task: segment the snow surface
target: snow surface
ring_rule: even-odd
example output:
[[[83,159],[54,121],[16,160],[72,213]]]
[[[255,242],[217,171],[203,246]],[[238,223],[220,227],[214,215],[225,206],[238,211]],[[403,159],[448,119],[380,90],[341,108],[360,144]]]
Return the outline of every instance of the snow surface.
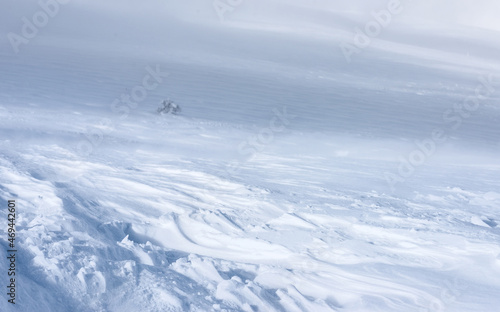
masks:
[[[18,200],[17,305],[8,304],[5,293],[0,301],[0,311],[496,311],[500,305],[500,106],[500,40],[499,4],[494,1],[400,1],[404,12],[393,16],[388,26],[348,62],[338,45],[352,41],[356,27],[362,28],[374,19],[370,12],[385,9],[391,1],[332,1],[280,0],[228,1],[235,6],[220,19],[211,1],[72,0],[58,6],[58,10],[27,44],[20,44],[16,53],[7,34],[22,32],[23,17],[30,19],[42,9],[38,1],[2,2],[0,50],[0,193],[2,208],[0,263],[1,285],[7,286],[7,199]],[[141,85],[152,70],[162,72],[161,81],[138,105],[112,107],[112,102]],[[157,115],[156,108],[168,97],[183,108],[180,115]],[[466,98],[480,102],[472,111],[463,110]],[[436,128],[446,139],[434,140]]]

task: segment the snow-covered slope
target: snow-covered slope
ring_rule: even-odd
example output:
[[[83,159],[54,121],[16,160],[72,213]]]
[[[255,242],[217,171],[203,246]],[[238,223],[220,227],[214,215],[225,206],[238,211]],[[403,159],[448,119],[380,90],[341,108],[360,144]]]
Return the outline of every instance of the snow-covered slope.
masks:
[[[500,50],[497,2],[434,1],[353,1],[346,5],[330,1],[193,1],[180,4],[175,1],[40,1],[6,2],[0,16],[2,35],[0,39],[0,194],[3,204],[0,229],[2,285],[8,286],[7,199],[17,201],[16,305],[9,304],[7,294],[0,301],[0,311],[495,311],[500,303],[500,212],[500,109]],[[183,109],[180,115],[156,115],[161,99],[172,98]],[[379,32],[366,40],[366,34],[378,26]]]

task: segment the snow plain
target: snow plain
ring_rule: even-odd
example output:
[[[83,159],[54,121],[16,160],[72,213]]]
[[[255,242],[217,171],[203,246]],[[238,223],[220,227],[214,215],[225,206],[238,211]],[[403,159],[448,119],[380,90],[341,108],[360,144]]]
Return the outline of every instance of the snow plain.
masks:
[[[29,21],[43,9],[37,1],[2,3],[0,57],[0,198],[18,200],[18,274],[16,306],[10,305],[2,294],[0,311],[486,311],[496,311],[500,305],[500,106],[500,25],[495,15],[500,6],[494,1],[399,2],[403,12],[394,15],[382,30],[347,60],[340,45],[353,43],[355,32],[375,20],[371,12],[385,10],[392,1],[353,1],[348,4],[318,0],[227,1],[233,6],[221,16],[211,1],[94,1],[74,0],[59,4],[53,16],[25,43],[12,45],[12,33],[22,34],[25,16]],[[7,212],[2,207],[1,244],[1,285],[7,286]],[[156,109],[164,98],[172,98],[183,110],[180,115],[157,115]]]

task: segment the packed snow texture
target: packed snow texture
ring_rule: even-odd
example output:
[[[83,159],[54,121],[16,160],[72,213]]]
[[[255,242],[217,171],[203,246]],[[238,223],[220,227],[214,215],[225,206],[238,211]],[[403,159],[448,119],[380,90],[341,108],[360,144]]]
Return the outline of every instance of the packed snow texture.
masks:
[[[0,115],[1,285],[8,286],[7,199],[17,200],[17,304],[10,304],[3,288],[0,311],[468,311],[496,311],[500,305],[500,40],[497,1],[365,1],[288,0],[216,1],[45,0],[37,1],[4,1],[0,15]],[[183,109],[178,115],[156,113],[164,99],[171,99]]]

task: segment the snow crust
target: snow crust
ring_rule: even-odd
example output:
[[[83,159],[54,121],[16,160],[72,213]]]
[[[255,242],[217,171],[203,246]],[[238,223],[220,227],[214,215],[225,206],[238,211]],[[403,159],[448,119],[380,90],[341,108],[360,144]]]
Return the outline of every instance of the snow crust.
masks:
[[[356,27],[361,29],[375,17],[370,13],[385,10],[391,1],[308,1],[302,0],[236,1],[221,21],[211,1],[72,1],[60,5],[57,13],[16,53],[7,34],[22,32],[23,16],[29,19],[42,9],[37,1],[8,2],[1,11],[0,66],[0,196],[4,206],[0,228],[1,286],[7,282],[7,199],[18,200],[18,301],[14,307],[2,295],[0,311],[496,311],[500,303],[500,140],[500,77],[498,3],[494,1],[400,1],[403,10],[369,44],[347,59],[340,44],[353,42]],[[161,73],[154,89],[125,113],[112,103],[141,85],[152,71]],[[168,97],[183,108],[179,115],[157,115],[156,108]]]

